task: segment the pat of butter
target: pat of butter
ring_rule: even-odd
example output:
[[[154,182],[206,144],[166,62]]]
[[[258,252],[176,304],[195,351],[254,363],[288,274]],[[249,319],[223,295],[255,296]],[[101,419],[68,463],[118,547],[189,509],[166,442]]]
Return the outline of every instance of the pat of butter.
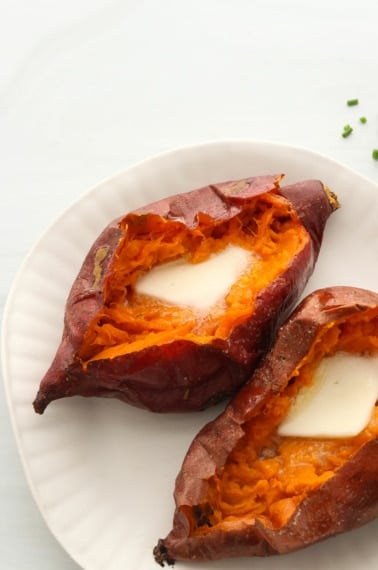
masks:
[[[177,305],[187,305],[199,310],[209,309],[225,297],[232,286],[251,263],[252,253],[238,246],[230,245],[218,253],[212,255],[205,261],[198,263],[191,263],[182,258],[174,261],[161,264],[154,267],[136,283],[135,289],[137,293],[154,297],[164,302]]]
[[[368,424],[378,397],[378,356],[366,357],[343,352],[338,352],[334,356],[323,359],[315,372],[313,385],[301,388],[288,414],[279,427],[278,433],[283,436],[334,438],[352,437],[358,435]]]

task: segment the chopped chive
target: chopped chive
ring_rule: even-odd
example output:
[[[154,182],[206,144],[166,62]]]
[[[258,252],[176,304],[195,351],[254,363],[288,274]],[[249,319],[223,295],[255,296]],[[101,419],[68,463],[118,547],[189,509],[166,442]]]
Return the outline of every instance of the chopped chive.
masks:
[[[357,99],[353,99],[347,100],[347,106],[355,106],[359,104],[359,99],[355,98]]]
[[[361,122],[359,123],[366,124],[367,122],[367,118],[365,116],[361,116],[359,120]]]
[[[378,160],[378,149],[373,149],[372,153],[372,157],[374,160]]]
[[[346,138],[352,134],[353,130],[353,128],[348,124],[346,125],[345,125],[343,130],[342,137],[345,138]]]

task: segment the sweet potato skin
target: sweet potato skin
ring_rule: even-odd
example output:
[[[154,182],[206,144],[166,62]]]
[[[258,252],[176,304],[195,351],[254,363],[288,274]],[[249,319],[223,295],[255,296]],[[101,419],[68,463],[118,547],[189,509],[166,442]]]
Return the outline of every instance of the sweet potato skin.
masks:
[[[190,524],[185,514],[185,509],[201,504],[206,497],[208,478],[224,465],[229,454],[244,435],[242,425],[274,395],[281,391],[298,363],[308,352],[320,328],[325,327],[337,319],[378,306],[378,294],[358,288],[342,287],[333,287],[315,291],[304,300],[278,332],[275,342],[271,350],[264,358],[250,379],[235,396],[220,416],[205,426],[194,439],[186,455],[175,485],[175,498],[176,506],[172,530],[164,540],[160,540],[154,551],[156,561],[162,565],[178,560],[196,561],[243,556],[261,556],[291,552],[336,534],[356,528],[378,517],[378,437],[368,442],[328,480],[304,499],[284,526],[279,529],[265,526],[257,519],[249,524],[244,521],[236,521],[231,528],[219,528],[204,535],[193,536],[190,532]]]
[[[289,314],[312,273],[319,251],[326,221],[335,208],[325,192],[323,184],[318,181],[307,181],[281,188],[280,193],[289,200],[308,232],[309,239],[287,268],[283,275],[259,293],[252,318],[235,328],[226,341],[218,341],[210,346],[179,340],[108,360],[97,360],[89,363],[85,370],[76,355],[88,324],[102,306],[104,285],[116,247],[122,235],[118,219],[108,226],[92,246],[74,283],[66,304],[63,337],[52,364],[42,381],[34,405],[35,411],[41,413],[52,400],[72,395],[114,397],[133,405],[158,412],[177,412],[202,409],[235,392],[245,380],[255,364],[271,343],[277,328]],[[197,225],[199,213],[221,220],[232,218],[245,207],[245,203],[253,197],[276,189],[280,176],[264,176],[209,186],[184,194],[164,199],[130,214],[141,216],[152,213],[181,222],[191,229]]]

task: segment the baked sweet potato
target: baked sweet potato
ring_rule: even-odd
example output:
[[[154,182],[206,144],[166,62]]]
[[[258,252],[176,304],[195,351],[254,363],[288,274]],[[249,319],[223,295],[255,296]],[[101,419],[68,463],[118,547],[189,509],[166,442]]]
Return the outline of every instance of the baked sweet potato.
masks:
[[[36,412],[42,413],[51,400],[73,395],[115,397],[133,405],[159,412],[199,410],[236,391],[250,374],[257,361],[269,346],[277,328],[292,309],[313,270],[328,217],[338,205],[336,197],[320,181],[308,181],[280,188],[281,175],[256,177],[207,186],[187,193],[167,198],[128,214],[110,224],[93,244],[73,285],[66,304],[64,330],[61,342],[51,366],[42,380],[34,405]],[[193,267],[216,257],[231,246],[248,256],[249,261],[225,294],[207,311],[182,303],[173,303],[137,290],[141,280],[158,267],[167,267],[169,262],[180,260]],[[226,276],[230,269],[226,266],[222,272]],[[195,283],[194,290],[203,285]]]
[[[223,413],[203,428],[192,442],[176,481],[175,492],[176,508],[172,530],[164,540],[160,540],[154,551],[156,561],[161,565],[179,560],[197,561],[242,556],[261,556],[291,552],[341,532],[348,531],[378,517],[378,402],[373,400],[365,423],[357,434],[344,435],[333,433],[319,436],[281,435],[282,425],[305,387],[320,382],[317,372],[320,366],[339,358],[354,359],[375,367],[375,399],[378,395],[378,293],[347,287],[319,289],[306,297],[279,331],[272,349],[262,360],[252,376],[230,402]],[[364,375],[355,374],[352,387],[357,393],[354,403],[356,409]],[[343,397],[329,403],[333,412],[343,407],[345,401]],[[347,429],[354,414],[347,415]],[[326,411],[320,422],[325,421]],[[313,390],[320,388],[315,384]]]

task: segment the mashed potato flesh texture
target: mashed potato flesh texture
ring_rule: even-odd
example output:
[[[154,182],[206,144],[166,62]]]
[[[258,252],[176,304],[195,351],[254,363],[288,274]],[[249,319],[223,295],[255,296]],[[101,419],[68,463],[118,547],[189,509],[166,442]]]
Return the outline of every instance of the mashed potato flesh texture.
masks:
[[[215,340],[227,339],[235,327],[246,322],[253,313],[256,298],[260,291],[276,280],[286,269],[296,255],[308,244],[310,237],[289,202],[277,193],[272,192],[258,196],[239,214],[226,220],[215,220],[207,216],[198,214],[198,226],[190,229],[181,222],[163,218],[157,214],[129,215],[121,227],[124,233],[115,254],[114,260],[104,285],[104,304],[90,325],[78,354],[84,365],[93,360],[112,358],[176,340],[186,340],[199,344],[210,344]],[[175,281],[168,296],[167,285],[156,284],[156,278],[168,268]],[[181,269],[189,274],[190,280],[179,276]]]
[[[375,368],[378,356],[378,308],[362,318],[359,314],[321,330],[308,355],[295,369],[284,390],[274,397],[243,426],[245,435],[228,457],[226,464],[208,481],[207,501],[198,507],[196,515],[192,517],[193,533],[205,534],[218,524],[222,527],[232,526],[235,521],[261,519],[265,525],[275,528],[281,528],[295,511],[298,505],[312,490],[316,489],[330,478],[368,442],[378,437],[378,413],[377,398],[372,402],[362,429],[354,436],[329,435],[321,437],[304,434],[289,436],[280,433],[280,426],[288,415],[302,389],[313,386],[319,364],[327,358],[351,358],[354,364],[364,358],[363,375]],[[365,388],[357,373],[354,377],[355,391]],[[335,410],[342,405],[342,399],[330,402]],[[345,423],[351,415],[350,411],[344,417]],[[199,518],[206,523],[198,525]],[[205,517],[197,513],[207,513]]]

